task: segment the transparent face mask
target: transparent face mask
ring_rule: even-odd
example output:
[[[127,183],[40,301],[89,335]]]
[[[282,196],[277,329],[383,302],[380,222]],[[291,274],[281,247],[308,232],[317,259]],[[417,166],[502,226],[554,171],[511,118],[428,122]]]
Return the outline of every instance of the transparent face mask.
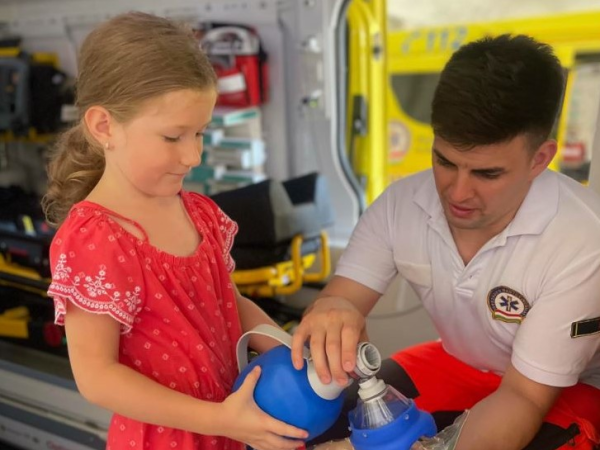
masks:
[[[359,399],[355,408],[350,414],[350,419],[355,429],[376,429],[384,426],[394,421],[409,409],[410,403],[408,399],[394,388],[384,383],[383,381],[374,377],[360,382]]]

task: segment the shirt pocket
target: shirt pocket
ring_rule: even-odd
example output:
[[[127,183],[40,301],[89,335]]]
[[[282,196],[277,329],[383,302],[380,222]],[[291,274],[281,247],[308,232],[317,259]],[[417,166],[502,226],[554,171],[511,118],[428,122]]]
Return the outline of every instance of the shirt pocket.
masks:
[[[402,277],[419,293],[430,290],[432,287],[432,274],[431,265],[427,264],[420,264],[403,261],[395,260],[396,267],[401,277]]]

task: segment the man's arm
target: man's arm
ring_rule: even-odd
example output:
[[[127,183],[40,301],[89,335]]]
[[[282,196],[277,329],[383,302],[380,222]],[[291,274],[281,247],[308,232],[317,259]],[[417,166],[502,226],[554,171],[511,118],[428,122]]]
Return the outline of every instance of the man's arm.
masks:
[[[348,382],[346,373],[354,368],[356,361],[356,348],[359,340],[367,340],[365,317],[371,310],[379,298],[381,294],[353,280],[339,276],[334,276],[312,304],[308,308],[301,323],[296,330],[293,336],[292,356],[294,365],[298,370],[303,365],[302,348],[306,341],[310,342],[311,355],[318,375],[322,382],[329,383],[333,378],[338,384],[344,385]]]
[[[555,402],[563,388],[545,385],[532,381],[520,373],[510,364],[498,389],[471,409],[459,438],[456,450],[520,450],[528,444],[539,430],[545,416]]]
[[[369,207],[361,217],[353,232],[349,242],[337,264],[336,273],[306,312],[301,323],[294,333],[292,352],[294,366],[298,369],[303,366],[302,349],[308,340],[316,372],[323,383],[329,383],[333,379],[343,387],[347,382],[347,372],[353,371],[356,361],[356,349],[359,339],[366,339],[365,318],[398,272],[394,258],[395,227],[391,227],[391,223],[397,223],[396,208],[396,198],[404,198],[397,188],[385,190]],[[411,195],[407,189],[405,195]]]

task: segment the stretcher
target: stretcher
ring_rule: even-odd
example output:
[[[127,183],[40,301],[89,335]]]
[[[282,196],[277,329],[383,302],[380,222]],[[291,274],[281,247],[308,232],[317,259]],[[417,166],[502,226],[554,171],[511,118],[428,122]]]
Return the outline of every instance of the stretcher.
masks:
[[[317,284],[326,280],[330,273],[331,266],[330,253],[326,228],[333,224],[333,214],[325,178],[316,172],[282,182],[268,180],[242,188],[217,194],[211,197],[240,227],[231,253],[237,265],[232,278],[241,293],[252,298],[271,298],[295,293],[308,283]]]

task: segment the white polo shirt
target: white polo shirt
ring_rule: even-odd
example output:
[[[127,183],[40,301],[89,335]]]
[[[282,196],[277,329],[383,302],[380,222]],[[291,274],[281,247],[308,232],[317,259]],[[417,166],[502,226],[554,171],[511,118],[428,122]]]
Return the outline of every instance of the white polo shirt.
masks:
[[[356,281],[382,294],[396,274],[400,273],[417,292],[437,329],[447,352],[474,367],[503,374],[509,361],[525,376],[537,382],[554,386],[569,386],[581,381],[600,388],[600,197],[566,176],[547,170],[537,178],[512,222],[499,234],[485,244],[466,267],[457,250],[436,191],[432,171],[428,170],[394,183],[370,206],[361,218],[337,267],[336,274]]]

